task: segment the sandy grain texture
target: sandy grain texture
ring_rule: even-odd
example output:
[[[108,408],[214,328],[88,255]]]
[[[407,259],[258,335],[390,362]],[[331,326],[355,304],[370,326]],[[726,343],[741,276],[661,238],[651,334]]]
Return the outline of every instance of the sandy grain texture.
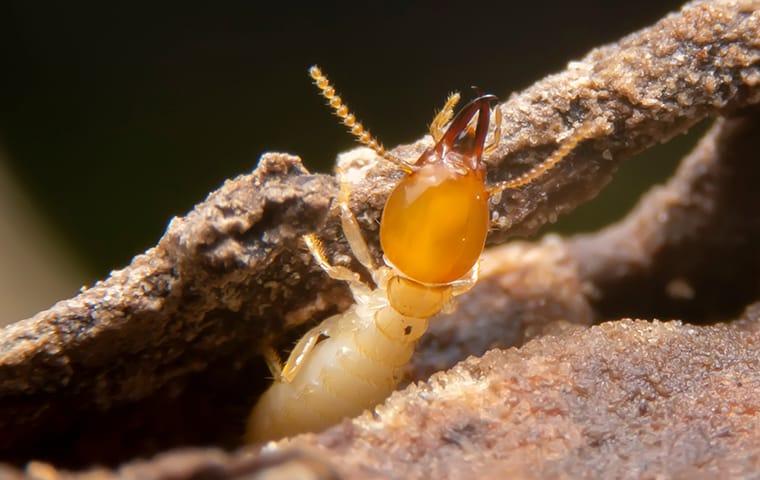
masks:
[[[146,480],[256,478],[278,479],[389,478],[751,478],[760,468],[760,336],[732,325],[699,327],[674,323],[623,320],[532,341],[519,350],[492,350],[480,358],[472,358],[393,395],[374,415],[367,413],[318,435],[305,435],[267,447],[264,455],[251,448],[228,454],[217,450],[176,451],[148,461],[131,462],[114,471],[94,470],[86,476],[59,472],[46,464],[35,463],[26,468],[32,478],[106,480],[142,478]]]
[[[760,6],[757,1],[694,2],[653,26],[595,51],[503,103],[505,140],[488,162],[491,181],[511,177],[535,165],[581,124],[593,120],[604,127],[552,172],[523,190],[505,192],[496,203],[491,244],[528,233],[592,197],[607,183],[619,163],[641,150],[668,139],[708,116],[723,116],[667,185],[647,196],[626,220],[595,235],[508,245],[488,254],[485,278],[455,315],[434,323],[409,371],[417,381],[489,348],[518,346],[534,338],[523,350],[495,350],[394,395],[377,419],[366,417],[319,436],[298,440],[299,449],[261,458],[251,449],[226,454],[219,450],[184,451],[92,474],[113,478],[155,478],[236,478],[287,463],[318,479],[341,473],[354,477],[383,476],[395,471],[419,474],[425,466],[464,475],[465,464],[444,463],[468,457],[484,476],[507,469],[525,477],[637,471],[639,458],[674,474],[711,472],[724,467],[740,476],[757,463],[758,408],[749,392],[757,392],[756,309],[749,308],[734,326],[705,327],[622,322],[586,329],[591,323],[628,316],[729,321],[760,294],[756,192],[759,116],[753,105],[760,100]],[[302,234],[318,230],[335,262],[349,263],[333,203],[337,182],[330,176],[308,174],[295,156],[266,153],[253,173],[230,180],[184,217],[174,219],[158,245],[83,293],[0,332],[0,459],[20,465],[34,458],[72,469],[99,463],[113,467],[138,456],[147,456],[178,446],[238,447],[246,411],[266,385],[266,370],[256,351],[263,343],[285,347],[308,326],[347,305],[345,287],[324,278],[298,240]],[[397,174],[360,149],[342,157],[343,165],[352,168],[353,207],[378,255],[376,219]],[[57,468],[35,462],[25,472],[31,477],[56,478]],[[514,434],[489,436],[497,418],[514,426]],[[395,149],[403,157],[416,155],[430,139]],[[481,410],[494,423],[452,423],[447,420],[477,418]],[[524,462],[540,457],[540,469],[528,469]],[[678,408],[686,402],[697,413],[692,417]],[[433,452],[443,441],[450,456]],[[485,388],[477,398],[469,388]],[[660,380],[645,380],[660,371]]]

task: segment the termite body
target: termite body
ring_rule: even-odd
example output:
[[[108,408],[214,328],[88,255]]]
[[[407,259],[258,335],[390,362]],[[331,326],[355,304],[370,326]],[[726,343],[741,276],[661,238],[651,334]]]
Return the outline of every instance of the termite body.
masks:
[[[388,153],[352,115],[317,67],[312,67],[310,74],[335,112],[361,143],[373,149],[380,157],[392,162],[407,174],[392,191],[383,210],[380,228],[380,238],[386,265],[376,265],[349,205],[350,190],[342,180],[338,201],[344,234],[354,255],[369,272],[375,285],[371,288],[361,281],[358,274],[344,267],[330,265],[316,236],[308,235],[303,239],[317,262],[331,278],[348,282],[355,302],[349,309],[324,321],[301,337],[282,368],[271,352],[268,359],[275,381],[257,402],[248,419],[246,438],[249,442],[273,440],[305,432],[316,432],[374,406],[386,398],[396,387],[420,337],[426,332],[429,318],[452,307],[454,298],[473,287],[478,277],[478,262],[484,246],[489,226],[489,196],[508,188],[516,188],[529,183],[550,169],[579,142],[590,135],[587,128],[575,135],[544,162],[512,180],[486,187],[484,157],[499,144],[501,117],[493,95],[482,95],[467,104],[454,116],[454,110],[459,94],[452,94],[429,127],[434,143],[413,163],[404,162]],[[492,114],[495,120],[491,142],[486,145]]]

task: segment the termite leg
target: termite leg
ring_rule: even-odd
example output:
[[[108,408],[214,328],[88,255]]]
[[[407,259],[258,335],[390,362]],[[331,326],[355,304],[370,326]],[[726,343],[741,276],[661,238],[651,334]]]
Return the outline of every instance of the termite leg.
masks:
[[[563,141],[555,151],[545,160],[528,171],[512,179],[496,183],[487,188],[489,195],[495,195],[507,189],[518,188],[530,184],[553,168],[573,151],[577,145],[586,140],[592,139],[604,131],[608,126],[606,121],[602,120],[592,120],[585,123],[575,130],[569,138]]]
[[[345,175],[343,170],[339,169],[337,173],[340,183],[340,190],[338,200],[341,216],[341,222],[344,235],[353,253],[359,262],[373,274],[377,268],[364,238],[357,220],[350,208],[350,184],[344,179]]]
[[[283,367],[282,362],[278,354],[275,349],[270,346],[263,348],[262,355],[263,355],[268,368],[273,377],[275,381],[281,380]]]
[[[430,125],[429,131],[431,135],[436,143],[442,138],[445,131],[444,128],[449,122],[453,116],[455,107],[460,99],[460,94],[457,92],[453,92],[448,97],[443,107],[435,116]]]
[[[495,127],[493,133],[491,141],[484,149],[484,155],[488,156],[492,154],[498,146],[501,140],[502,134],[502,113],[501,108],[497,105],[495,109],[494,116],[494,123]]]
[[[337,266],[330,264],[326,257],[322,243],[315,234],[308,234],[303,236],[304,241],[313,257],[322,269],[333,279],[348,282],[352,287],[356,284],[363,285],[357,273],[343,266]]]
[[[331,317],[309,331],[299,340],[290,354],[284,366],[280,370],[278,361],[275,352],[264,352],[268,364],[273,374],[280,382],[291,383],[303,365],[305,360],[317,344],[320,337],[330,337],[335,317]],[[331,265],[326,257],[321,241],[313,234],[306,234],[303,238],[313,257],[319,265],[331,278],[347,282],[355,296],[359,294],[367,295],[369,289],[361,281],[359,275],[346,267]]]
[[[452,292],[452,297],[455,297],[467,292],[475,286],[479,278],[480,272],[480,261],[477,261],[471,270],[469,277],[463,280],[457,282],[457,284],[453,287]]]
[[[282,382],[287,383],[291,383],[305,363],[306,360],[317,344],[321,337],[329,337],[332,335],[335,323],[334,319],[338,317],[334,316],[329,318],[310,330],[299,340],[290,354],[277,379]]]
[[[455,311],[457,303],[456,297],[465,293],[472,289],[477,283],[480,273],[480,261],[477,261],[470,271],[468,277],[457,281],[452,285],[451,296],[444,306],[442,310],[443,313],[451,313]]]

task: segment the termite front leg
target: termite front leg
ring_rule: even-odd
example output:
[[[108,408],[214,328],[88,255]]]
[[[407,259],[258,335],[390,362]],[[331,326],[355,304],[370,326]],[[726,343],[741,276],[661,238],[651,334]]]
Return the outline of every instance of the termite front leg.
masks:
[[[430,125],[429,130],[431,135],[436,143],[440,141],[445,131],[444,128],[449,122],[453,116],[455,106],[456,106],[460,99],[460,95],[457,91],[450,94],[445,103],[443,108],[437,113]]]
[[[362,233],[359,225],[349,206],[350,191],[349,184],[344,180],[345,176],[343,170],[338,170],[338,177],[341,185],[338,199],[341,216],[342,229],[352,251],[361,264],[371,272],[375,278],[378,271]],[[309,331],[297,343],[278,377],[283,382],[290,383],[295,377],[321,337],[330,337],[337,317],[331,317]],[[313,257],[321,268],[333,279],[347,282],[355,298],[362,296],[366,297],[370,294],[370,290],[361,280],[357,273],[345,267],[331,264],[326,257],[322,243],[314,233],[303,236],[305,243]]]
[[[270,349],[264,352],[265,358],[269,367],[275,378],[279,381],[286,383],[291,383],[314,348],[322,337],[330,337],[335,325],[335,317],[331,317],[304,334],[291,352],[284,366],[280,367],[279,361],[274,350]],[[326,257],[322,243],[313,233],[303,236],[304,241],[313,257],[322,269],[333,279],[347,282],[354,295],[361,294],[366,294],[370,291],[361,281],[358,274],[345,267],[330,264]]]
[[[312,256],[320,267],[327,273],[329,277],[333,279],[347,282],[352,289],[366,290],[367,288],[361,281],[359,275],[355,272],[345,267],[330,264],[325,254],[322,243],[315,234],[308,234],[303,236],[304,241]]]
[[[359,224],[350,207],[350,184],[345,180],[346,176],[344,170],[338,169],[337,174],[340,184],[340,192],[338,197],[338,201],[341,215],[341,221],[343,232],[351,250],[357,259],[370,273],[378,286],[382,283],[383,268],[378,268],[374,261],[368,246],[364,238]]]

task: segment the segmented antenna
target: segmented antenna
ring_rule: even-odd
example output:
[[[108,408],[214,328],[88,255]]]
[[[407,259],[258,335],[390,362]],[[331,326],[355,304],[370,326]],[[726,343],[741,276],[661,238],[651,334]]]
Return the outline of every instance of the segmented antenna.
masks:
[[[592,137],[600,130],[601,126],[595,121],[585,123],[578,128],[568,140],[564,142],[545,160],[528,171],[513,179],[500,182],[488,189],[490,194],[494,194],[504,190],[518,188],[529,184],[545,174],[555,167],[580,143]]]
[[[319,67],[315,65],[309,68],[309,73],[315,84],[319,89],[321,94],[328,102],[334,113],[356,138],[358,142],[368,147],[381,157],[399,165],[406,170],[409,170],[409,166],[402,161],[394,157],[387,152],[385,148],[361,123],[343,102]]]

